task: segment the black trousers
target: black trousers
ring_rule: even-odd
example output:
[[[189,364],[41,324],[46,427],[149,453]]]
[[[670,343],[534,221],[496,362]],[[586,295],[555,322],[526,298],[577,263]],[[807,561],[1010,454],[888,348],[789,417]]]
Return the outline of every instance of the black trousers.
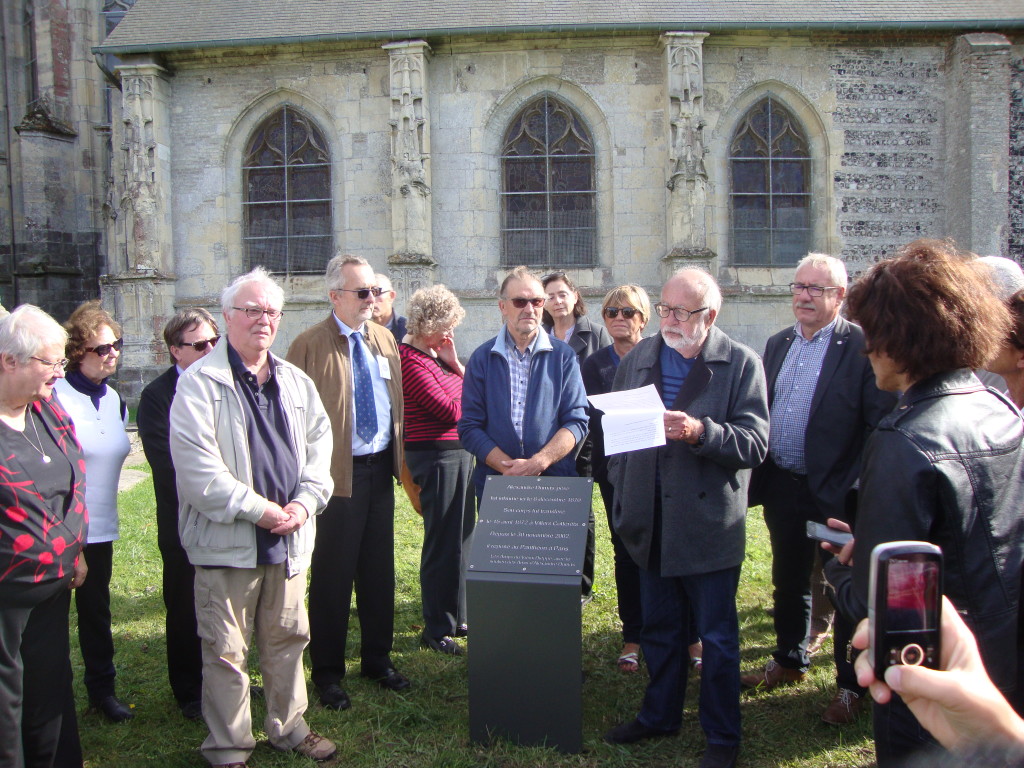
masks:
[[[394,488],[392,452],[388,450],[375,455],[376,462],[368,464],[354,462],[352,497],[332,497],[323,513],[318,517],[316,539],[310,573],[309,602],[311,679],[318,689],[337,683],[345,676],[345,657],[351,600],[354,587],[361,634],[361,667],[364,674],[371,677],[381,676],[391,666],[390,655],[393,646],[395,577],[394,572]]]
[[[71,668],[69,656],[68,614],[70,603],[70,590],[60,589],[53,595],[36,604],[28,606],[0,605],[0,766],[24,766],[28,768],[50,768],[54,763],[62,728],[67,729],[66,739],[77,744],[77,727],[71,695]],[[70,723],[64,723],[65,712],[70,716]]]
[[[163,566],[162,582],[164,603],[166,610],[165,629],[168,678],[175,698],[180,706],[201,700],[202,680],[202,661],[201,642],[198,636],[195,610],[194,587],[195,571],[179,541],[176,528],[173,545],[166,544],[161,536],[160,549]]]
[[[454,635],[457,625],[467,623],[465,575],[468,564],[471,541],[476,519],[475,502],[471,478],[472,456],[463,450],[431,450],[406,450],[406,460],[414,481],[420,488],[424,533],[420,565],[420,581],[425,633],[434,639]]]
[[[85,668],[84,681],[90,702],[97,702],[115,693],[114,647],[111,626],[110,589],[113,542],[88,544],[84,552],[89,572],[82,586],[74,590],[78,622],[78,635]]]
[[[769,531],[772,550],[772,578],[774,590],[774,623],[778,645],[772,656],[782,667],[806,670],[809,665],[807,646],[811,609],[810,579],[816,554],[820,548],[817,542],[806,536],[807,521],[825,522],[809,490],[806,476],[799,476],[778,467],[767,458],[766,498],[785,501],[765,502],[763,506],[765,521]],[[854,628],[837,611],[834,626],[834,658],[839,686],[863,695],[864,691],[857,683],[852,663],[847,659],[847,644]]]

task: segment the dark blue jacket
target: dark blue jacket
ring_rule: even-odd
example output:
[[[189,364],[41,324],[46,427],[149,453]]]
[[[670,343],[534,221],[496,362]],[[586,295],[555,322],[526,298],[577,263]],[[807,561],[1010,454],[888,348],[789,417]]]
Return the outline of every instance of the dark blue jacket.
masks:
[[[485,464],[487,455],[497,446],[512,458],[529,458],[542,449],[561,427],[572,431],[578,445],[587,434],[586,396],[575,352],[567,345],[541,332],[538,337],[527,390],[522,443],[516,434],[511,418],[510,371],[506,347],[507,330],[503,327],[499,335],[474,350],[467,366],[463,383],[462,416],[458,424],[458,432],[464,447],[477,458],[474,480],[478,495],[482,492],[486,474],[498,474]],[[549,467],[545,474],[553,476],[576,476],[574,451],[570,453]]]

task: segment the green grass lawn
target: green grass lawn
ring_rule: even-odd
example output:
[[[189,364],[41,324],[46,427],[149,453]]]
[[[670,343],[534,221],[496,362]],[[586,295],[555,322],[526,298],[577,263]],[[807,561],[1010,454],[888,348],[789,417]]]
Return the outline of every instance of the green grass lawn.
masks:
[[[606,745],[600,737],[606,729],[636,714],[647,675],[623,675],[614,664],[620,647],[610,546],[599,493],[594,500],[599,529],[595,598],[583,611],[584,705],[584,753],[566,756],[549,749],[523,748],[503,741],[486,748],[469,742],[466,661],[421,649],[418,559],[423,528],[400,490],[396,512],[396,564],[397,572],[395,665],[414,682],[411,690],[398,696],[358,677],[358,622],[354,617],[349,641],[350,673],[344,684],[354,703],[349,711],[333,713],[312,702],[306,718],[313,729],[333,739],[340,746],[337,764],[354,767],[443,768],[554,766],[568,768],[617,766],[641,768],[697,766],[704,742],[697,718],[697,682],[691,682],[680,735],[626,747]],[[161,579],[152,486],[148,480],[120,496],[121,538],[115,546],[112,604],[119,697],[135,706],[135,720],[115,726],[87,708],[72,614],[73,659],[84,754],[89,767],[206,766],[198,748],[206,733],[203,723],[181,718],[166,679]],[[740,766],[869,766],[875,762],[867,713],[854,727],[836,728],[820,722],[820,715],[835,690],[829,643],[802,683],[767,693],[746,693],[742,698],[744,740]],[[757,511],[748,520],[748,550],[738,595],[744,670],[763,664],[773,644],[771,621],[763,609],[770,604],[770,555],[767,532]],[[253,768],[311,765],[305,758],[273,751],[258,730],[259,745],[249,761]],[[260,729],[264,713],[262,702],[254,704],[254,724]],[[544,632],[541,621],[525,632]]]

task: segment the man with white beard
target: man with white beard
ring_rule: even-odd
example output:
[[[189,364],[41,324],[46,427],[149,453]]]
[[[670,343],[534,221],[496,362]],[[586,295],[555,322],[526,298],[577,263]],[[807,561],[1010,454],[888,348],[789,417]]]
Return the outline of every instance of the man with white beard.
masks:
[[[661,335],[641,341],[621,362],[612,389],[623,390],[655,384],[667,409],[664,418],[667,445],[612,456],[607,473],[616,490],[612,516],[616,531],[640,569],[643,622],[641,645],[651,678],[638,716],[604,734],[607,742],[623,744],[674,733],[681,727],[688,666],[688,617],[692,611],[704,649],[699,698],[700,720],[708,744],[700,768],[729,768],[736,763],[741,735],[739,635],[735,599],[745,545],[746,492],[751,469],[761,463],[767,453],[768,413],[764,372],[757,355],[713,326],[723,299],[712,276],[695,268],[678,271],[665,284],[655,308],[661,319]]]

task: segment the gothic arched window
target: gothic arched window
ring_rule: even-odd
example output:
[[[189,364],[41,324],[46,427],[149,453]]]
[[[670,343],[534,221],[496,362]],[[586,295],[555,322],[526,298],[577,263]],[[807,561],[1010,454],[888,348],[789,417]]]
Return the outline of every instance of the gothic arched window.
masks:
[[[808,252],[811,234],[810,155],[807,138],[793,115],[769,95],[752,107],[740,122],[730,145],[731,188],[730,197],[732,264],[742,266],[779,266],[794,265]]]
[[[285,106],[262,122],[253,133],[247,145],[243,162],[244,243],[246,262],[249,268],[260,265],[273,272],[286,274],[322,272],[333,251],[333,234],[330,183],[330,157],[323,134],[310,119],[293,108]]]
[[[24,69],[24,78],[27,107],[26,112],[34,106],[40,95],[39,90],[38,67],[35,34],[34,6],[32,0],[26,0],[23,7],[22,32],[25,64]]]
[[[595,157],[593,141],[580,116],[568,106],[553,97],[545,95],[527,104],[511,121],[502,145],[502,261],[504,265],[567,266],[588,266],[596,263]]]

